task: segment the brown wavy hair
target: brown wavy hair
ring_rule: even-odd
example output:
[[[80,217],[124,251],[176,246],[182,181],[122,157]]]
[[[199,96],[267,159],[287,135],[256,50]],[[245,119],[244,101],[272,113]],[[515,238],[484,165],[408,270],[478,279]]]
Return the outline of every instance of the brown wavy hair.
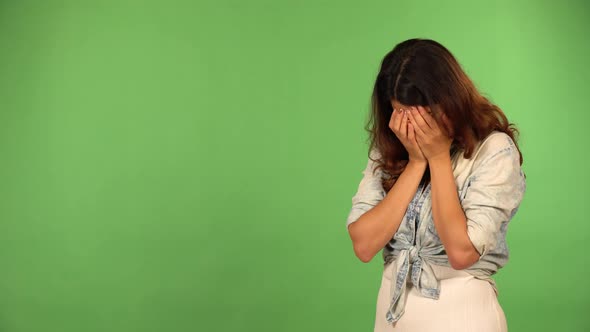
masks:
[[[368,155],[376,164],[376,169],[382,169],[384,175],[382,180],[383,188],[389,191],[408,163],[408,152],[390,128],[389,123],[392,112],[392,99],[406,106],[428,106],[440,127],[446,128],[440,114],[446,114],[454,132],[450,154],[463,150],[464,158],[471,158],[477,143],[495,130],[502,131],[511,137],[517,147],[522,165],[523,159],[517,140],[519,132],[515,125],[509,122],[502,110],[480,93],[450,51],[438,42],[428,39],[415,38],[401,42],[384,56],[375,82],[371,100],[371,110],[365,128],[369,133],[370,145]],[[372,159],[371,152],[374,148],[379,152],[380,158]],[[422,181],[428,181],[430,177],[428,168]]]

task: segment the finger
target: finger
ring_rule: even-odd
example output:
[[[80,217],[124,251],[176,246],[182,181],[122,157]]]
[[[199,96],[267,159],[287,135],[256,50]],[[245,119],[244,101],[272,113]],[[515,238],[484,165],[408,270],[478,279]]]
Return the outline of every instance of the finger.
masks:
[[[393,127],[397,133],[398,131],[399,133],[400,129],[403,116],[402,112],[398,109],[399,110],[394,110],[393,123]]]
[[[425,134],[424,130],[429,127],[428,126],[420,116],[415,114],[414,111],[408,111],[410,119],[413,125],[415,132],[417,136],[422,136]]]
[[[404,111],[403,114],[401,123],[400,134],[402,138],[406,139],[407,137],[407,128],[408,118],[407,111]]]
[[[412,144],[414,144],[416,143],[415,138],[416,140],[414,127],[411,122],[409,122],[408,125],[408,138]]]
[[[417,136],[416,131],[416,127],[412,125],[411,127],[409,124],[409,137],[410,135],[413,137],[410,139],[412,144],[414,144],[420,151],[421,149],[421,147],[419,147],[423,144],[421,139]],[[410,128],[412,133],[410,134]]]
[[[425,121],[424,117],[420,114],[419,109],[414,107],[411,113],[412,114],[412,118],[415,122],[416,121],[417,126],[422,128],[423,131],[426,131],[430,129],[431,128],[429,124]]]
[[[419,113],[430,128],[436,128],[437,126],[436,120],[433,117],[430,113],[430,112],[426,110],[423,106],[418,106],[418,111]]]

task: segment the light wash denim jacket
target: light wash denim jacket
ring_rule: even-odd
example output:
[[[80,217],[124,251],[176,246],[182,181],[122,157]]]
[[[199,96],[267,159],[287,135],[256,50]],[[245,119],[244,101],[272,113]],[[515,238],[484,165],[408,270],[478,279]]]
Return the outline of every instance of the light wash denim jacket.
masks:
[[[506,233],[508,224],[517,211],[523,198],[526,187],[524,174],[519,163],[519,153],[511,138],[504,132],[494,131],[479,143],[471,159],[465,159],[460,148],[452,157],[452,166],[460,202],[466,215],[468,236],[481,256],[475,264],[464,270],[477,278],[489,281],[497,294],[496,284],[491,276],[508,262],[509,252],[506,242]],[[440,284],[431,268],[431,264],[451,267],[445,250],[435,228],[432,217],[430,184],[422,191],[424,185],[420,184],[414,197],[408,206],[399,228],[389,243],[382,250],[384,266],[391,262],[395,264],[392,277],[391,302],[385,318],[390,324],[400,319],[404,312],[408,272],[412,283],[424,297],[438,299],[440,291]],[[376,163],[369,159],[356,193],[352,198],[352,206],[346,222],[347,227],[376,205],[385,197],[386,193],[381,184],[381,168],[373,173]],[[371,150],[371,157],[377,160],[380,156],[377,150]]]

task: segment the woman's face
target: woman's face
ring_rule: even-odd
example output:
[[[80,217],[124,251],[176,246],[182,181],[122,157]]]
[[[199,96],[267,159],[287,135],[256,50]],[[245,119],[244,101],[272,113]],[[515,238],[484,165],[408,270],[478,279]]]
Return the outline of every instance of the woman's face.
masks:
[[[441,128],[441,129],[446,130],[450,137],[454,137],[454,132],[453,127],[450,122],[450,121],[444,112],[440,111],[441,116],[439,121],[437,118],[435,113],[434,115],[432,109],[428,106],[423,106],[430,115],[433,116]],[[391,102],[392,108],[396,111],[402,109],[402,110],[409,109],[413,108],[411,107],[416,107],[416,105],[412,106],[413,105],[405,105],[401,103],[394,99],[392,99]],[[435,106],[436,109],[440,109],[440,107]],[[442,121],[442,126],[440,125]]]

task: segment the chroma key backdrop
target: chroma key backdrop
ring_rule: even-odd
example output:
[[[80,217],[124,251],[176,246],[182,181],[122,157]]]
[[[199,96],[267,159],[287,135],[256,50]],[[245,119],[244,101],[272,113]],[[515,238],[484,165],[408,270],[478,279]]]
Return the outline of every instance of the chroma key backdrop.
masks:
[[[355,331],[372,331],[383,262],[379,254],[366,264],[356,257],[344,223],[367,160],[367,133],[363,127],[369,112],[370,95],[382,57],[398,43],[409,38],[431,38],[448,47],[483,94],[499,106],[519,129],[528,192],[508,229],[509,262],[495,277],[510,332],[589,331],[590,263],[587,247],[590,237],[589,142],[590,6],[587,1],[312,1],[228,0],[164,1],[98,0],[1,1],[0,6],[0,332],[22,332]]]

